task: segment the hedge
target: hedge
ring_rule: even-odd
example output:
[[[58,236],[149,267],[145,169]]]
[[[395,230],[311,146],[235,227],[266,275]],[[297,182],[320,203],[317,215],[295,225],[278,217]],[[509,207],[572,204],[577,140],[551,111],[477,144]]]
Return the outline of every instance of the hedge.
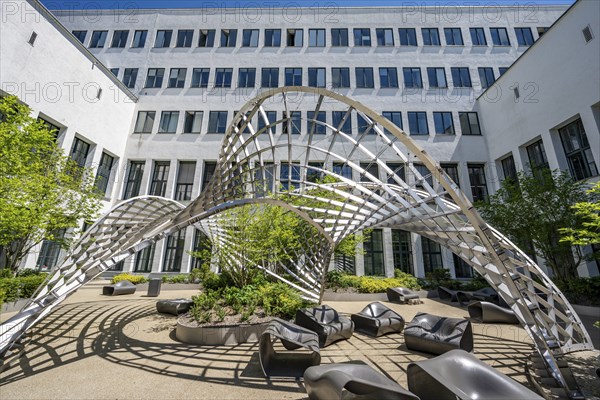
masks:
[[[148,280],[147,278],[141,275],[134,275],[127,273],[123,273],[117,275],[112,278],[112,282],[113,284],[126,280],[134,284],[139,284],[147,282]]]
[[[38,275],[34,275],[10,278],[4,278],[0,279],[0,304],[11,302],[13,302],[21,298],[30,298],[44,281],[46,277],[46,274],[40,274]]]

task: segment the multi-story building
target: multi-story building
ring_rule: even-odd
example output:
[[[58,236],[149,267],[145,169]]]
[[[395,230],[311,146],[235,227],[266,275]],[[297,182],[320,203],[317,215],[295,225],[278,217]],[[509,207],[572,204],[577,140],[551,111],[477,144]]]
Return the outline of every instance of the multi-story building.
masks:
[[[498,188],[500,180],[517,169],[544,161],[552,168],[569,169],[577,180],[597,176],[600,144],[598,130],[598,44],[597,2],[582,0],[573,6],[437,7],[268,8],[147,10],[56,11],[49,15],[42,11],[41,24],[50,25],[54,32],[36,32],[37,26],[16,21],[21,9],[4,14],[13,22],[10,42],[3,39],[2,91],[16,94],[60,128],[59,141],[68,152],[85,146],[85,162],[107,175],[106,205],[139,195],[165,196],[185,203],[198,196],[212,176],[227,124],[244,103],[263,91],[280,86],[308,86],[328,88],[352,98],[379,112],[402,128],[432,156],[473,200],[481,200]],[[471,269],[439,244],[401,230],[375,229],[355,260],[339,260],[359,274],[392,275],[395,267],[419,276],[437,268],[449,268],[454,278],[470,278]],[[101,81],[110,105],[96,110],[79,109],[65,104],[55,110],[47,99],[30,102],[20,86],[42,77],[50,67],[55,82]],[[195,260],[186,253],[199,245],[201,236],[190,227],[120,263],[118,268],[143,273],[189,272]],[[27,259],[27,266],[52,266],[59,260],[56,251],[49,258],[44,251]],[[342,116],[334,109],[316,117],[335,125]],[[6,58],[39,57],[34,64],[9,64]],[[598,265],[590,263],[580,268],[581,275],[598,275]],[[365,121],[349,120],[347,129],[357,135]],[[88,78],[78,73],[91,63],[99,77]],[[22,43],[35,31],[39,36],[23,55]],[[315,117],[300,109],[290,115],[300,121]],[[23,10],[33,6],[44,11],[37,1],[23,1]],[[391,159],[385,161],[402,175],[402,165]],[[297,141],[303,141],[305,126],[298,122]],[[283,119],[283,110],[278,110],[271,118]],[[369,171],[385,180],[384,171]],[[108,168],[104,154],[113,158]],[[21,72],[34,69],[34,76]],[[44,42],[46,33],[54,42]],[[578,99],[564,98],[572,93]]]

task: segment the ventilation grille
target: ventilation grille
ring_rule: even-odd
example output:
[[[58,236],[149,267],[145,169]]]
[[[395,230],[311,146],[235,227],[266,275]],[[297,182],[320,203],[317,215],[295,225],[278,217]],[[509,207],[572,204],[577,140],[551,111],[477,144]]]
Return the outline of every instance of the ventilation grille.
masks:
[[[593,35],[590,27],[588,24],[582,31],[584,38],[584,40],[587,42],[585,43],[589,42],[593,39]]]

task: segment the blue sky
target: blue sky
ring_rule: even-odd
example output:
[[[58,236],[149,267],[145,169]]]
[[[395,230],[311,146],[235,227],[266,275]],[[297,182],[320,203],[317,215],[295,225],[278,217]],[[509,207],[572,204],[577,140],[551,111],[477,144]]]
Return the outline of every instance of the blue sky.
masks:
[[[371,6],[401,6],[412,7],[416,5],[428,5],[451,6],[463,5],[467,6],[484,5],[498,5],[565,4],[572,4],[575,0],[462,0],[458,1],[446,0],[327,0],[262,0],[258,1],[230,0],[213,0],[203,1],[181,0],[54,0],[40,0],[49,9],[110,9],[179,8],[226,7],[294,7]]]

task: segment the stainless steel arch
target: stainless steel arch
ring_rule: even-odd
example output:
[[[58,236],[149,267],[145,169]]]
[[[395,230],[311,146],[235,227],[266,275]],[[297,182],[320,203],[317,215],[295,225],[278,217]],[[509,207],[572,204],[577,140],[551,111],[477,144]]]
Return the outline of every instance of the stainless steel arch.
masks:
[[[318,225],[320,233],[306,238],[311,257],[305,257],[294,269],[296,282],[290,282],[314,297],[321,297],[327,257],[331,255],[332,247],[349,235],[364,228],[383,227],[398,228],[421,234],[449,248],[483,276],[513,310],[531,337],[557,381],[566,386],[555,358],[568,351],[592,348],[590,338],[579,318],[561,292],[535,263],[505,237],[484,222],[469,200],[435,160],[397,126],[364,105],[342,95],[323,89],[300,87],[285,87],[270,90],[249,101],[234,117],[225,134],[215,173],[207,189],[184,209],[166,214],[151,234],[132,240],[129,249],[137,249],[145,243],[192,224],[214,223],[220,210],[251,202],[269,202],[292,209],[314,228]],[[3,330],[1,351],[13,340]],[[270,120],[268,110],[276,110],[281,119]],[[69,258],[74,266],[85,253],[76,252],[77,257]],[[348,128],[348,120],[358,125],[357,133]],[[84,245],[95,233],[81,238],[80,247]],[[328,121],[325,116],[336,112],[336,120]],[[98,239],[107,238],[106,233],[97,231]],[[58,271],[71,268],[67,261]],[[298,117],[297,110],[302,110],[307,118]],[[100,271],[105,264],[98,264],[93,271]],[[298,276],[298,271],[305,271],[307,276]]]

